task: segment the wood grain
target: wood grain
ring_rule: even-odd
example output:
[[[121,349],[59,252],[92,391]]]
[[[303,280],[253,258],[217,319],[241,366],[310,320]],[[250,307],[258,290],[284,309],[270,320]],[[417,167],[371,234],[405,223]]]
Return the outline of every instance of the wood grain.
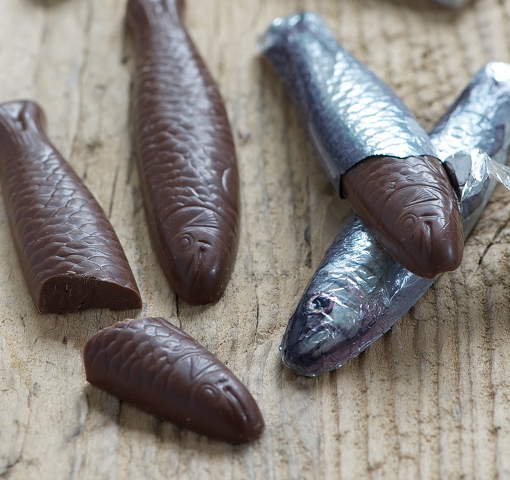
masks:
[[[242,219],[239,251],[232,279],[223,298],[216,305],[196,307],[180,302],[169,288],[149,242],[133,155],[130,121],[130,85],[134,65],[132,42],[124,26],[125,0],[2,0],[0,19],[0,102],[24,98],[37,100],[47,111],[49,136],[102,204],[119,236],[140,285],[144,306],[140,312],[89,311],[65,316],[38,315],[29,297],[14,251],[2,203],[0,213],[0,479],[124,479],[128,478],[231,479],[306,479],[510,478],[510,266],[510,194],[499,187],[466,245],[464,262],[458,271],[444,275],[392,331],[340,370],[314,379],[298,377],[282,366],[277,349],[292,309],[328,245],[350,214],[348,206],[336,198],[302,131],[295,112],[271,67],[258,56],[255,39],[274,17],[307,8],[320,12],[343,44],[387,81],[429,129],[476,71],[490,60],[510,61],[510,0],[480,0],[456,13],[424,0],[236,0],[190,0],[186,16],[188,28],[222,91],[235,134],[241,180]],[[262,438],[254,444],[237,448],[180,430],[85,384],[81,349],[89,336],[123,318],[143,315],[163,316],[203,343],[244,381],[257,400],[268,425]]]

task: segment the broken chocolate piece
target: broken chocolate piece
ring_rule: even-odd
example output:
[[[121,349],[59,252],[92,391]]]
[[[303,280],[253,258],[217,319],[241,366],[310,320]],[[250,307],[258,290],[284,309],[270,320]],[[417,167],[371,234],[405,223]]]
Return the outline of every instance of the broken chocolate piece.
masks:
[[[39,312],[61,314],[91,308],[136,309],[141,307],[141,298],[134,278],[121,245],[105,213],[74,171],[50,142],[46,135],[44,113],[38,105],[28,100],[0,104],[0,174],[3,197],[11,231],[18,256],[30,293]]]
[[[259,437],[264,427],[264,421],[258,407],[250,393],[231,371],[210,352],[188,335],[162,318],[146,318],[138,320],[126,319],[100,332],[89,339],[84,348],[84,361],[87,381],[122,400],[134,404],[146,411],[182,427],[210,437],[232,443],[246,443]]]
[[[457,233],[462,230],[462,223],[453,188],[443,166],[436,158],[424,156],[402,159],[387,157],[374,157],[366,159],[352,167],[342,177],[342,193],[350,202],[354,210],[384,248],[410,271],[421,277],[432,278],[445,271],[452,271],[459,267],[462,260],[464,241]]]
[[[239,180],[233,138],[224,105],[217,87],[182,24],[179,11],[183,3],[175,0],[129,0],[127,7],[127,17],[135,36],[137,66],[135,80],[133,105],[137,146],[138,169],[150,235],[161,265],[174,291],[186,301],[195,304],[205,304],[219,299],[228,283],[236,256],[239,209]]]

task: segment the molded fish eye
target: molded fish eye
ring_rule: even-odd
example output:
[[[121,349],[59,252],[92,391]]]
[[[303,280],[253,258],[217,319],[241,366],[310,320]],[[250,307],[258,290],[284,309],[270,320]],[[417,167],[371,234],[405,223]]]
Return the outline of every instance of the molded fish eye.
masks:
[[[317,313],[328,314],[332,311],[334,304],[333,299],[328,295],[322,292],[312,296],[308,302],[307,307],[310,313]]]

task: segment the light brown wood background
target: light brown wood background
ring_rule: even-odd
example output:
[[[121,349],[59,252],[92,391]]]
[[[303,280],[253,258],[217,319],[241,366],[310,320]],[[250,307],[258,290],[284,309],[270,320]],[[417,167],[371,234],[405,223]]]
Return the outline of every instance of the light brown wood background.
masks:
[[[213,306],[193,307],[177,300],[166,282],[149,243],[133,157],[128,112],[133,50],[123,22],[126,0],[0,0],[0,101],[30,97],[46,109],[50,137],[105,208],[124,246],[145,300],[142,311],[118,312],[106,310],[59,316],[38,314],[32,305],[15,255],[3,208],[0,204],[0,478],[11,479],[357,479],[469,479],[510,478],[510,194],[499,187],[468,242],[462,268],[444,276],[390,332],[358,358],[336,372],[313,379],[296,376],[282,366],[277,348],[291,312],[323,253],[350,214],[349,207],[336,198],[298,123],[296,114],[274,72],[259,56],[255,41],[274,17],[309,8],[322,13],[340,41],[391,85],[428,129],[466,84],[472,74],[490,60],[510,61],[510,0],[481,0],[457,13],[424,0],[188,0],[186,24],[223,92],[237,143],[242,192],[242,224],[239,253],[233,277],[222,300]],[[88,337],[124,317],[162,315],[206,345],[248,385],[263,411],[268,426],[259,442],[237,448],[182,431],[86,384],[81,351]]]

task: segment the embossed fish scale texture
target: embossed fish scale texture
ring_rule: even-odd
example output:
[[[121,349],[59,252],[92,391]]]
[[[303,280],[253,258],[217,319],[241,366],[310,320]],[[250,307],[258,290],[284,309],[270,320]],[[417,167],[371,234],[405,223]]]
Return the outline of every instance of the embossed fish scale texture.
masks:
[[[261,48],[284,81],[304,120],[308,133],[328,176],[336,189],[343,194],[380,242],[397,260],[414,273],[429,278],[458,267],[462,259],[463,249],[462,225],[454,191],[449,182],[445,169],[439,163],[429,138],[414,116],[390,88],[340,45],[317,14],[309,12],[274,20],[261,42]],[[380,206],[391,199],[401,210],[405,208],[405,215],[394,215],[388,202],[385,209]],[[367,176],[372,174],[377,184],[377,195],[368,187]],[[398,179],[407,176],[414,166],[418,167],[412,181],[402,182]],[[390,166],[384,169],[374,167],[382,167],[385,162]]]
[[[290,320],[280,348],[284,363],[297,373],[313,376],[338,368],[359,354],[381,335],[392,327],[398,319],[414,305],[433,283],[434,279],[418,277],[397,262],[382,248],[358,217],[354,216],[329,248],[301,298],[294,314]],[[507,161],[510,142],[510,65],[494,61],[479,71],[430,133],[430,139],[443,159],[460,150],[477,148],[487,153],[496,161],[503,164]],[[462,202],[462,218],[464,234],[468,236],[484,209],[495,186],[495,182],[484,182],[482,191]]]
[[[219,91],[179,19],[173,0],[131,0],[128,4],[128,20],[135,33],[137,65],[135,84],[134,112],[140,177],[150,232],[162,266],[173,288],[179,296],[192,303],[206,303],[217,300],[223,292],[230,277],[237,249],[239,180],[233,139],[226,113]]]
[[[252,396],[227,367],[201,345],[188,335],[162,318],[146,318],[138,320],[128,319],[98,333],[87,342],[84,351],[84,358],[87,380],[94,385],[149,412],[175,424],[218,439],[233,443],[243,443],[256,439],[264,428],[263,418]]]
[[[391,255],[412,272],[423,277],[432,278],[442,272],[456,269],[462,260],[463,238],[457,234],[462,231],[462,223],[459,211],[451,185],[440,162],[434,158],[418,157],[411,157],[406,159],[384,158],[369,158],[353,167],[343,176],[342,185],[345,197],[349,200],[355,211],[371,230],[378,241]]]
[[[0,164],[2,191],[13,238],[30,292],[39,311],[49,313],[64,313],[80,309],[96,307],[125,308],[141,308],[141,301],[137,286],[121,245],[108,219],[90,192],[45,136],[43,129],[43,113],[37,105],[31,102],[14,102],[0,105]],[[12,112],[19,112],[14,118]]]
[[[403,158],[411,156],[435,155],[434,149],[426,133],[420,126],[412,113],[387,85],[339,44],[320,16],[311,11],[275,19],[260,42],[260,48],[285,83],[294,102],[300,111],[312,142],[336,190],[340,188],[340,176],[355,164],[368,157],[380,155]]]

